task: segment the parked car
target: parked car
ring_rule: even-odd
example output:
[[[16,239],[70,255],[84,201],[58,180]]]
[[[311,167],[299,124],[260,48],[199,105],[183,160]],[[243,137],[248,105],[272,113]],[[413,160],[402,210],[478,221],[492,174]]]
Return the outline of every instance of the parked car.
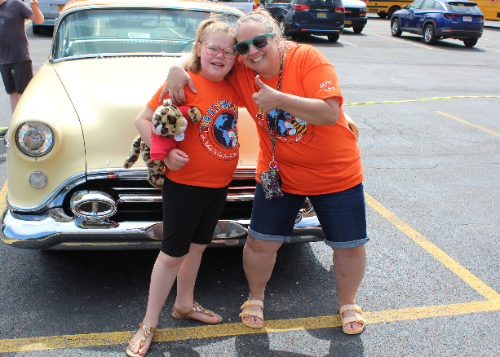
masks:
[[[285,36],[290,36],[296,38],[302,34],[311,34],[325,36],[332,42],[337,42],[344,28],[344,7],[341,0],[260,0],[261,4],[267,9],[278,22]]]
[[[361,33],[367,22],[367,16],[366,18],[367,8],[366,3],[360,0],[342,0],[345,10],[345,15],[344,28],[352,28],[353,32],[357,34]]]
[[[211,2],[166,0],[74,0],[65,7],[57,22],[50,57],[38,71],[26,89],[14,114],[5,138],[7,146],[7,207],[2,216],[1,240],[14,247],[38,249],[158,249],[163,232],[161,191],[147,182],[147,169],[141,159],[130,169],[122,168],[137,132],[134,125],[134,119],[165,79],[171,61],[191,49],[198,24],[213,12],[225,14],[235,19],[243,14],[237,9]],[[213,246],[243,245],[246,239],[255,186],[255,170],[258,151],[258,141],[255,124],[245,109],[240,109],[238,123],[239,161],[219,223],[214,232]],[[311,204],[307,201],[297,217],[292,243],[322,240],[324,236]]]
[[[429,44],[435,43],[439,39],[444,39],[448,38],[462,40],[466,47],[470,47],[474,46],[482,35],[484,24],[484,19],[483,15],[475,2],[459,0],[417,0],[407,6],[404,6],[404,9],[396,11],[391,18],[391,30],[392,36],[400,36],[402,32],[408,32],[422,35],[424,43]]]
[[[40,34],[44,28],[51,30],[53,30],[56,21],[65,4],[71,0],[39,0],[39,8],[44,16],[44,22],[40,24],[33,23],[32,30],[34,34]]]
[[[257,8],[257,4],[252,0],[212,0],[229,6],[232,6],[247,14],[249,13]]]

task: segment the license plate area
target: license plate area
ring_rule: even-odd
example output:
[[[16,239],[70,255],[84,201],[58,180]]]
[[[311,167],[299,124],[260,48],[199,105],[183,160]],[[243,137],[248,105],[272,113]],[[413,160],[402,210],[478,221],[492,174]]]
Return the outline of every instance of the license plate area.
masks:
[[[352,23],[353,22],[349,20],[345,20],[344,23],[346,25],[351,25]]]
[[[470,22],[472,21],[472,17],[468,16],[463,16],[463,21],[466,22]]]
[[[62,10],[64,7],[64,5],[58,5],[58,11],[62,11]]]
[[[325,19],[327,18],[327,14],[323,12],[318,12],[317,14],[317,18],[325,18]]]

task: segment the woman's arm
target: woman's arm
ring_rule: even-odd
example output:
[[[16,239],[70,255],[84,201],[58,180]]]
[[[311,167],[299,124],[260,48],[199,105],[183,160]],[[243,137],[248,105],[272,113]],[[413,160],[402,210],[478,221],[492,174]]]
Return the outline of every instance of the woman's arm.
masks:
[[[33,12],[33,14],[29,19],[36,23],[43,23],[44,21],[44,17],[38,7],[39,3],[38,0],[31,0],[31,1],[30,5]]]
[[[263,112],[267,113],[275,109],[281,109],[308,123],[318,125],[334,125],[338,120],[340,113],[340,107],[338,99],[334,98],[321,99],[311,98],[306,98],[280,92],[266,85],[260,79],[257,75],[255,80],[259,88],[259,92],[253,94],[252,96],[256,104]]]
[[[184,88],[187,83],[192,92],[197,94],[197,92],[191,78],[187,73],[185,69],[191,57],[191,53],[183,54],[183,55],[177,60],[172,61],[167,77],[167,82],[160,95],[160,102],[163,102],[163,99],[168,92],[173,104],[177,106],[185,105],[186,101]]]
[[[138,114],[135,120],[135,125],[142,139],[148,147],[151,147],[151,131],[152,119],[154,112],[152,109],[147,106]]]

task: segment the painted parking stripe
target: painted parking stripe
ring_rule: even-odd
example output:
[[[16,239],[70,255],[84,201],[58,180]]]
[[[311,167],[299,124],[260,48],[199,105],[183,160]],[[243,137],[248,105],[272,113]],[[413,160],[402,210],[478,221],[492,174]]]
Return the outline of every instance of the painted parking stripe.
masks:
[[[441,111],[434,111],[437,113],[448,117],[463,123],[468,125],[479,129],[489,133],[500,137],[500,134],[485,128],[475,124],[469,122],[459,118],[443,112]]]
[[[371,102],[349,103],[343,104],[343,106],[350,106],[365,105],[386,104],[403,103],[407,103],[425,101],[441,100],[456,99],[469,99],[490,98],[488,99],[494,98],[498,99],[500,96],[449,96],[447,97],[434,97],[426,98],[412,99],[393,101]]]
[[[152,340],[157,343],[190,340],[268,333],[329,328],[335,328],[341,326],[339,315],[318,317],[283,320],[266,321],[266,327],[260,330],[256,330],[245,327],[240,323],[171,329],[159,329]],[[0,340],[0,353],[62,349],[83,348],[88,347],[126,345],[137,331],[122,332],[39,337],[7,340]],[[368,324],[384,323],[429,318],[453,316],[481,312],[500,311],[500,300],[488,300],[484,301],[446,305],[430,306],[372,312],[364,312],[364,316]]]
[[[407,41],[394,38],[386,36],[383,36],[372,33],[371,35],[383,38],[388,39],[399,42],[412,45],[430,50],[434,50],[436,48],[432,48],[434,47],[418,44],[412,43]]]
[[[406,235],[418,244],[488,300],[446,305],[416,307],[403,309],[368,312],[364,314],[368,324],[460,315],[481,312],[496,311],[500,310],[500,295],[476,277],[441,250],[383,206],[370,195],[365,194],[367,204],[392,223]],[[160,329],[154,338],[154,342],[165,342],[253,334],[340,327],[340,319],[338,315],[280,320],[266,320],[266,327],[261,330],[256,330],[248,328],[239,323],[183,328]],[[122,332],[85,334],[0,340],[0,353],[59,349],[117,345],[126,344],[136,331]],[[0,193],[1,195],[6,189],[6,183]]]

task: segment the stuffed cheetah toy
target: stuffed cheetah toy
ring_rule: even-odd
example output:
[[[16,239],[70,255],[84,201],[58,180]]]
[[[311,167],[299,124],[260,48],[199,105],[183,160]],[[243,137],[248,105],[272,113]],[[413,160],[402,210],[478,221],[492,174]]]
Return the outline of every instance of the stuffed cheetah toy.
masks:
[[[154,134],[166,137],[174,137],[178,142],[184,138],[183,134],[187,127],[187,121],[179,108],[171,104],[171,100],[169,99],[164,101],[162,105],[157,108],[152,117],[152,129]],[[123,166],[127,169],[133,166],[141,154],[148,169],[148,180],[153,187],[161,188],[165,180],[164,170],[165,164],[162,160],[151,160],[150,153],[150,149],[145,143],[139,134],[133,141],[129,157],[125,161]],[[187,111],[188,117],[194,123],[201,121],[201,113],[197,107],[190,107]]]

